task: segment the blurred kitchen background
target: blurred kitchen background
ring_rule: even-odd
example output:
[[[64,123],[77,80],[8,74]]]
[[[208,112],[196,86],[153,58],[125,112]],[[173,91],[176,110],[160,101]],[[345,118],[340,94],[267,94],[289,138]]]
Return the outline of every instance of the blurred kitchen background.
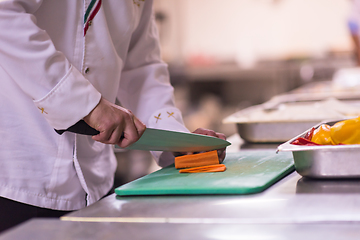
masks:
[[[357,59],[355,53],[355,46],[352,40],[348,24],[349,16],[353,9],[352,1],[346,0],[154,0],[154,9],[159,31],[163,58],[169,65],[171,81],[175,89],[176,104],[182,110],[186,126],[192,131],[199,127],[208,128],[223,133],[229,137],[237,133],[236,124],[224,124],[222,120],[234,113],[254,105],[265,103],[275,96],[286,93],[305,86],[316,86],[324,88],[320,83],[332,81],[334,74],[340,69],[357,67]],[[116,153],[119,161],[119,165],[115,185],[120,185],[158,169],[151,157],[150,153],[139,151],[121,151]],[[126,160],[131,153],[131,162]]]

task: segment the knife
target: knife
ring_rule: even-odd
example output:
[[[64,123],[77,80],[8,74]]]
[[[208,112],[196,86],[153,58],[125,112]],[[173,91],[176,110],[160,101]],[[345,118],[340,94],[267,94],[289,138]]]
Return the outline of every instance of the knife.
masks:
[[[210,136],[191,133],[179,132],[159,129],[147,128],[139,140],[126,148],[127,149],[157,151],[182,152],[198,152],[207,151],[225,148],[231,144],[231,143],[225,140],[218,138]]]
[[[225,140],[218,138],[210,136],[198,134],[172,131],[151,128],[147,128],[139,140],[126,148],[124,149],[155,151],[185,152],[195,152],[208,151],[212,150],[221,149],[231,145],[231,143]],[[82,120],[77,123],[69,128],[65,130],[55,130],[59,135],[67,131],[85,135],[95,135],[100,132],[90,126],[84,121]],[[121,147],[115,146],[119,149]]]

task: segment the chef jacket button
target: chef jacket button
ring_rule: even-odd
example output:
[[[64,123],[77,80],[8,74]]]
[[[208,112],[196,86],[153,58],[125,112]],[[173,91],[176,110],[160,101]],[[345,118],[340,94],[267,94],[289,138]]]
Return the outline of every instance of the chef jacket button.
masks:
[[[88,66],[85,70],[85,74],[89,73],[90,69]]]
[[[92,21],[91,19],[88,23],[88,26],[91,26],[92,25]]]

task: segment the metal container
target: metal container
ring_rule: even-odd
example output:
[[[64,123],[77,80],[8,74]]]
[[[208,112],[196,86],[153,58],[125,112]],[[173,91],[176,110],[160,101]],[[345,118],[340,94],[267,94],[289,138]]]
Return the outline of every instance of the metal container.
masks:
[[[318,102],[311,101],[307,102],[282,103],[272,102],[270,101],[266,103],[249,107],[233,114],[223,120],[223,123],[235,123],[241,138],[248,142],[255,143],[279,143],[284,142],[293,137],[305,131],[318,123],[327,119],[337,119],[344,118],[348,116],[356,116],[360,114],[359,108],[337,100],[335,99],[328,99]]]
[[[313,121],[307,122],[279,122],[257,123],[238,123],[236,124],[238,132],[242,139],[248,142],[255,143],[273,143],[271,142],[279,143],[284,142],[289,139],[296,135],[313,126],[320,121]]]
[[[305,135],[310,129],[291,139],[278,147],[278,151],[292,151],[296,170],[299,174],[305,177],[318,178],[360,178],[360,144],[350,145],[343,145],[305,146],[293,145],[292,142],[299,137],[304,137]],[[323,122],[313,127],[316,128],[324,123],[331,126],[339,121]]]

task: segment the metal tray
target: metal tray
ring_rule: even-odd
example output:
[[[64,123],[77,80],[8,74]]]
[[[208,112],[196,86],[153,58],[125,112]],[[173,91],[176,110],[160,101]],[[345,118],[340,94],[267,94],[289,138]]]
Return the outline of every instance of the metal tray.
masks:
[[[319,146],[301,146],[289,144],[299,137],[304,137],[305,135],[310,129],[278,146],[277,151],[292,151],[294,159],[295,168],[298,173],[304,177],[319,178],[360,178],[360,144],[352,145],[339,145],[333,146],[329,145]],[[322,122],[315,126],[314,127],[316,128],[324,123],[328,124],[331,126],[337,122],[342,120]]]
[[[283,103],[272,104],[271,101],[258,105],[252,106],[237,112],[224,119],[222,123],[235,123],[239,134],[245,141],[253,143],[281,143],[303,132],[322,121],[329,119],[337,119],[344,118],[348,116],[358,116],[360,113],[359,108],[338,100],[336,99],[328,99],[318,102],[311,101],[305,102]]]
[[[248,142],[253,143],[280,143],[285,141],[302,132],[306,129],[310,128],[320,121],[311,121],[307,122],[279,122],[257,123],[238,123],[236,124],[238,132],[242,139]]]

